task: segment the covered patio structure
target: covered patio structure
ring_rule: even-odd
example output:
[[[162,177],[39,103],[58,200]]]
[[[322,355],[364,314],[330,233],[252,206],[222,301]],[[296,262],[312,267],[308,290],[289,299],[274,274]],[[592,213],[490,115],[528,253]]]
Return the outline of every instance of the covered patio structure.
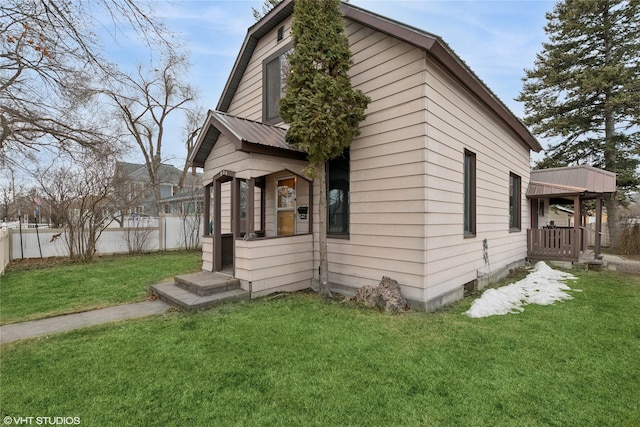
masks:
[[[538,259],[577,262],[590,245],[593,245],[594,258],[599,260],[601,251],[603,218],[603,199],[616,192],[616,174],[589,166],[580,165],[571,167],[545,169],[532,171],[529,185],[526,196],[530,200],[531,214],[531,227],[527,232],[528,258]],[[573,226],[558,226],[549,220],[549,207],[556,205],[573,204]],[[587,236],[585,207],[590,201],[594,201],[595,223],[595,242],[589,242]]]

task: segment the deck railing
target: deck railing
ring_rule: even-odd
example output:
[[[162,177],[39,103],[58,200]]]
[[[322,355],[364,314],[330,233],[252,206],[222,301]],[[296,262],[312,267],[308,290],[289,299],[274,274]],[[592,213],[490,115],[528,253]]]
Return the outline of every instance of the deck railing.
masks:
[[[531,229],[527,230],[528,257],[541,258],[553,260],[572,261],[577,261],[580,255],[581,245],[581,234],[582,230],[577,230],[574,228],[548,228],[543,229]]]

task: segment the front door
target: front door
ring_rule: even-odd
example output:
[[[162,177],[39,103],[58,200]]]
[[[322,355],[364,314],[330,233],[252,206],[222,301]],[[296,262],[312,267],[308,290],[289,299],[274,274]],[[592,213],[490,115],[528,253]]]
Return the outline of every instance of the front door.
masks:
[[[287,178],[278,179],[277,184],[276,205],[277,231],[277,235],[280,236],[295,235],[295,229],[296,195],[296,177],[291,177]]]

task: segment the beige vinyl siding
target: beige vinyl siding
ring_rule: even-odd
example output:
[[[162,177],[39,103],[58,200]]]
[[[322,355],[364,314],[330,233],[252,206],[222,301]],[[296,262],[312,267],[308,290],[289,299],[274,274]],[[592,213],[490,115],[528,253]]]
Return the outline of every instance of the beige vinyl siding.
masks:
[[[202,270],[205,271],[213,271],[213,236],[203,236],[202,255],[202,261],[203,259]]]
[[[424,108],[424,55],[419,49],[348,20],[346,30],[354,60],[350,73],[354,86],[367,94],[371,99],[367,112],[367,119],[361,125],[361,135],[352,142],[350,154],[350,234],[348,240],[328,237],[329,281],[356,288],[365,285],[376,285],[383,276],[390,276],[402,284],[404,295],[412,299],[422,299],[424,279],[424,201],[425,197],[424,178]],[[317,184],[314,189],[315,197],[320,197]],[[316,252],[315,256],[317,269],[320,255]]]
[[[230,170],[230,166],[235,166],[239,163],[248,161],[249,154],[235,150],[235,145],[225,136],[221,134],[209,155],[205,163],[203,183],[211,183],[215,175],[225,168]]]
[[[311,286],[311,280],[313,276],[313,237],[310,233],[304,235],[292,236],[260,240],[235,240],[235,275],[241,282],[244,289],[251,290],[254,297],[276,291],[293,291],[307,288]]]
[[[259,40],[251,59],[235,93],[227,112],[230,114],[257,121],[262,121],[263,67],[263,61],[273,54],[277,52],[291,41],[290,31],[292,18],[290,17]],[[277,29],[284,26],[284,37],[282,41],[277,42]]]
[[[529,170],[529,151],[512,132],[462,87],[435,64],[429,61],[429,75],[427,79],[428,112],[427,189],[428,204],[427,227],[427,300],[449,292],[462,284],[476,279],[479,274],[486,274],[524,259],[526,255],[526,229],[529,222],[529,214],[524,193],[528,184]],[[476,153],[476,195],[477,211],[476,237],[463,238],[463,177],[462,164],[464,148]],[[510,171],[520,176],[522,185],[521,198],[522,232],[509,232],[509,177]],[[484,263],[483,242],[486,238],[488,243],[489,265]]]
[[[226,182],[221,184],[221,219],[220,230],[222,234],[232,233],[231,226],[231,182]],[[214,224],[214,228],[218,226]]]

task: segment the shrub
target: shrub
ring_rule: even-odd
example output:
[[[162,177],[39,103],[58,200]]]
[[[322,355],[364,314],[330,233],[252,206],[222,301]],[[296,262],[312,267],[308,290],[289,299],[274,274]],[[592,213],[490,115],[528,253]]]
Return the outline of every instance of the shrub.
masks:
[[[640,220],[631,218],[630,218],[621,222],[620,245],[620,253],[626,255],[640,255]]]

